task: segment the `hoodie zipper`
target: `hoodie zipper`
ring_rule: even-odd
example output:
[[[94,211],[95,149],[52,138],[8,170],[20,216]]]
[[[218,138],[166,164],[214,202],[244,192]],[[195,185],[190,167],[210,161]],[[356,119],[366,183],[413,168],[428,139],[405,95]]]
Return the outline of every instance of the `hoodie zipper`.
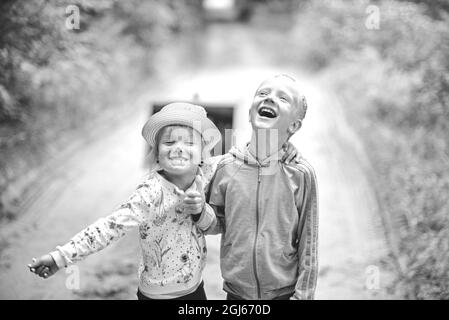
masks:
[[[253,257],[253,269],[255,277],[257,290],[258,298],[260,301],[261,297],[260,285],[259,280],[257,274],[256,258],[257,242],[258,233],[259,221],[259,193],[261,180],[260,171],[261,169],[259,164],[258,167],[258,181],[257,185],[256,202],[256,231],[254,240]]]

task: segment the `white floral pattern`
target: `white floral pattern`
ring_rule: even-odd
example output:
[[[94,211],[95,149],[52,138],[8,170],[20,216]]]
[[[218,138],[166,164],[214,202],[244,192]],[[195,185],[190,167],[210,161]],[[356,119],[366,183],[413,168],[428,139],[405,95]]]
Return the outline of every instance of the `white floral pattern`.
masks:
[[[194,222],[189,214],[184,213],[181,205],[184,197],[184,192],[155,172],[148,176],[143,183],[139,185],[131,197],[110,215],[99,220],[77,234],[65,245],[57,248],[66,265],[79,261],[87,256],[104,248],[124,235],[130,230],[138,227],[141,252],[141,258],[139,270],[139,288],[148,293],[154,294],[165,293],[169,291],[181,291],[186,288],[196,285],[201,281],[201,273],[205,266],[207,250],[205,238],[202,232],[215,223],[215,215],[209,205],[201,217],[207,216],[200,230],[199,223]],[[199,183],[193,183],[189,189],[206,189],[215,171],[216,165],[221,158],[217,157],[204,164],[198,171]],[[164,291],[165,286],[171,287]],[[203,226],[206,220],[207,225]]]

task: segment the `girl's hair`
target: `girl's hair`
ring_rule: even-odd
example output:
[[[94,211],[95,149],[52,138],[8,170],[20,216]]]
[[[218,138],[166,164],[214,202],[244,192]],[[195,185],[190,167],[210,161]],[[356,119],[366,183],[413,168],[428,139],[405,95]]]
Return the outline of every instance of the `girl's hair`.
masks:
[[[187,128],[193,131],[194,129],[189,126],[187,126],[179,124],[174,124],[176,125],[169,125],[164,127],[159,130],[156,136],[156,143],[154,147],[155,148],[150,149],[150,150],[146,157],[147,158],[147,162],[149,165],[150,174],[152,174],[162,169],[159,164],[158,161],[158,147],[159,143],[162,133],[166,128],[171,127],[180,127]],[[201,163],[198,165],[201,166],[203,161],[211,156],[209,151],[204,148],[205,144],[206,144],[204,139],[201,134],[202,147],[201,158]]]

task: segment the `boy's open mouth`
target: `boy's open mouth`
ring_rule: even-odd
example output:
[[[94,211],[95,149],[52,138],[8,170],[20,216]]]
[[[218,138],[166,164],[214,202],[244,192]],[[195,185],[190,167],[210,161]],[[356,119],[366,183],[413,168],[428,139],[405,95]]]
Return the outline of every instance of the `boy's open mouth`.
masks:
[[[277,116],[277,114],[275,110],[269,107],[262,107],[258,110],[258,114],[263,117],[272,118],[276,118]]]

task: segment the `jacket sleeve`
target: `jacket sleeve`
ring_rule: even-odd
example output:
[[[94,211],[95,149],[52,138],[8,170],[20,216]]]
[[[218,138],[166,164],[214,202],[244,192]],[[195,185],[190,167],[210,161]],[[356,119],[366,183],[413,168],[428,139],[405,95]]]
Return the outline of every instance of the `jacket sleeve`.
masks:
[[[209,229],[207,230],[206,234],[213,235],[219,234],[221,233],[225,233],[225,223],[224,210],[224,206],[220,206],[210,205],[214,212],[215,213],[216,219]]]
[[[126,202],[119,207],[109,216],[101,218],[77,234],[65,245],[56,247],[57,251],[50,252],[50,254],[60,268],[81,260],[91,254],[99,251],[105,248],[112,243],[122,237],[129,231],[139,226],[143,221],[148,212],[151,205],[147,188],[148,185],[141,185]]]
[[[215,214],[216,218],[214,222],[207,231],[206,234],[214,235],[226,232],[225,231],[225,202],[226,184],[223,178],[223,170],[217,169],[209,185],[208,190],[206,193],[206,201]]]
[[[314,299],[314,295],[316,286],[318,269],[318,254],[317,250],[318,244],[318,197],[316,176],[312,167],[308,164],[304,173],[304,185],[303,192],[298,194],[297,207],[300,218],[298,228],[298,254],[299,258],[298,273],[299,274],[295,288],[294,295],[290,298],[294,300]]]
[[[209,204],[205,203],[203,210],[200,214],[194,215],[192,215],[192,218],[194,222],[195,222],[199,229],[205,233],[210,229],[215,227],[216,223],[216,216],[214,210]]]
[[[192,219],[194,222],[202,232],[207,234],[209,230],[213,230],[216,225],[216,215],[214,210],[207,202],[208,193],[210,188],[211,181],[215,174],[217,167],[218,163],[222,160],[223,156],[217,156],[206,159],[200,169],[202,179],[196,179],[197,187],[198,190],[202,190],[204,193],[206,202],[203,209],[201,213],[194,215],[192,215]]]

